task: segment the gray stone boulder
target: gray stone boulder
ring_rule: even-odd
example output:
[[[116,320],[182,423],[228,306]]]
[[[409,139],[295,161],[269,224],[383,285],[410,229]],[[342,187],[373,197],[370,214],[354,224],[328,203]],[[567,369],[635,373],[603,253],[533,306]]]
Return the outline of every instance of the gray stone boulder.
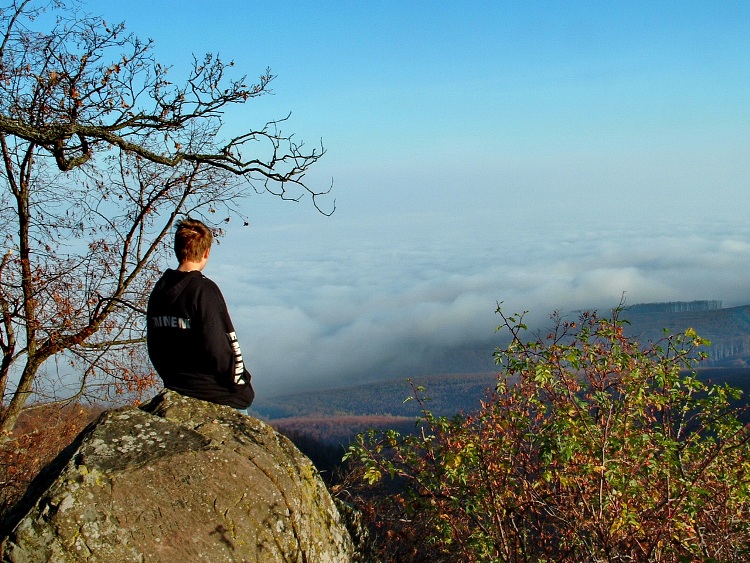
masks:
[[[235,410],[164,391],[141,408],[127,407],[104,412],[37,478],[16,510],[2,525],[2,561],[15,563],[96,561],[104,563],[149,562],[185,563],[235,561],[264,563],[281,562],[317,563],[353,561],[354,548],[345,524],[314,466],[292,443],[263,422]]]

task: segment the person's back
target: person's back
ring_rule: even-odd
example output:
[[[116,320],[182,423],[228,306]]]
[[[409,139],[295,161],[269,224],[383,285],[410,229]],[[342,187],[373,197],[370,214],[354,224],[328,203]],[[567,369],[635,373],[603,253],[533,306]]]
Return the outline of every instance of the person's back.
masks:
[[[207,262],[212,241],[211,231],[202,223],[189,218],[178,223],[175,238],[175,250],[179,263],[177,270],[168,269],[157,283],[150,297],[147,310],[147,342],[150,359],[167,388],[191,397],[243,409],[252,403],[254,396],[250,374],[245,368],[239,345],[222,295],[217,285],[201,273]]]

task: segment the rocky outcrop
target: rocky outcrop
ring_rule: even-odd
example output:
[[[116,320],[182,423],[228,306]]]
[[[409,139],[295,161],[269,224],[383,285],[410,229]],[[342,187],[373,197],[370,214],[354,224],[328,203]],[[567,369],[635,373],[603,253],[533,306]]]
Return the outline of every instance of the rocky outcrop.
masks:
[[[148,562],[180,563],[234,561],[266,563],[279,562],[319,563],[352,561],[353,545],[342,519],[314,466],[291,442],[260,421],[232,409],[163,391],[142,408],[126,407],[105,412],[38,477],[15,512],[3,525],[3,561],[16,563],[94,561],[105,563]]]

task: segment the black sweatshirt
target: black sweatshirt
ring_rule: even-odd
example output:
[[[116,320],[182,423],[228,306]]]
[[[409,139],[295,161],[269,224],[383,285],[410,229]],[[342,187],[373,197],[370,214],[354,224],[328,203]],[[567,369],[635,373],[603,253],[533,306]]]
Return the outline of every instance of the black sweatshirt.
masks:
[[[198,271],[185,272],[168,269],[157,283],[149,299],[147,311],[147,340],[149,357],[166,387],[184,395],[241,409],[248,408],[254,399],[250,373],[245,368],[237,338],[222,295],[217,285]]]

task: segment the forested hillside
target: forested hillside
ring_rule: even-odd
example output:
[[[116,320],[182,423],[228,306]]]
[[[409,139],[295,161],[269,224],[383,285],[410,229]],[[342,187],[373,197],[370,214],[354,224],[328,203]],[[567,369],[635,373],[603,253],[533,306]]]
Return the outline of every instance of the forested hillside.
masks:
[[[296,417],[335,416],[384,416],[415,417],[419,415],[420,409],[417,403],[408,399],[413,396],[413,389],[407,377],[345,388],[325,389],[270,398],[260,398],[253,404],[252,411],[260,416],[272,419]],[[430,410],[437,414],[450,415],[460,411],[473,411],[479,406],[479,402],[495,384],[497,374],[489,372],[477,374],[453,374],[414,378],[411,382],[416,386],[424,387]]]
[[[668,304],[657,304],[653,307],[638,305],[625,311],[622,316],[630,322],[625,331],[642,342],[659,340],[663,335],[663,330],[668,329],[671,333],[680,332],[692,327],[700,336],[709,340],[712,344],[705,350],[709,355],[707,366],[746,367],[750,365],[750,306],[744,306],[728,308],[690,308],[686,302],[685,307],[667,307]],[[663,305],[660,310],[656,305]],[[674,304],[680,306],[680,302]]]

